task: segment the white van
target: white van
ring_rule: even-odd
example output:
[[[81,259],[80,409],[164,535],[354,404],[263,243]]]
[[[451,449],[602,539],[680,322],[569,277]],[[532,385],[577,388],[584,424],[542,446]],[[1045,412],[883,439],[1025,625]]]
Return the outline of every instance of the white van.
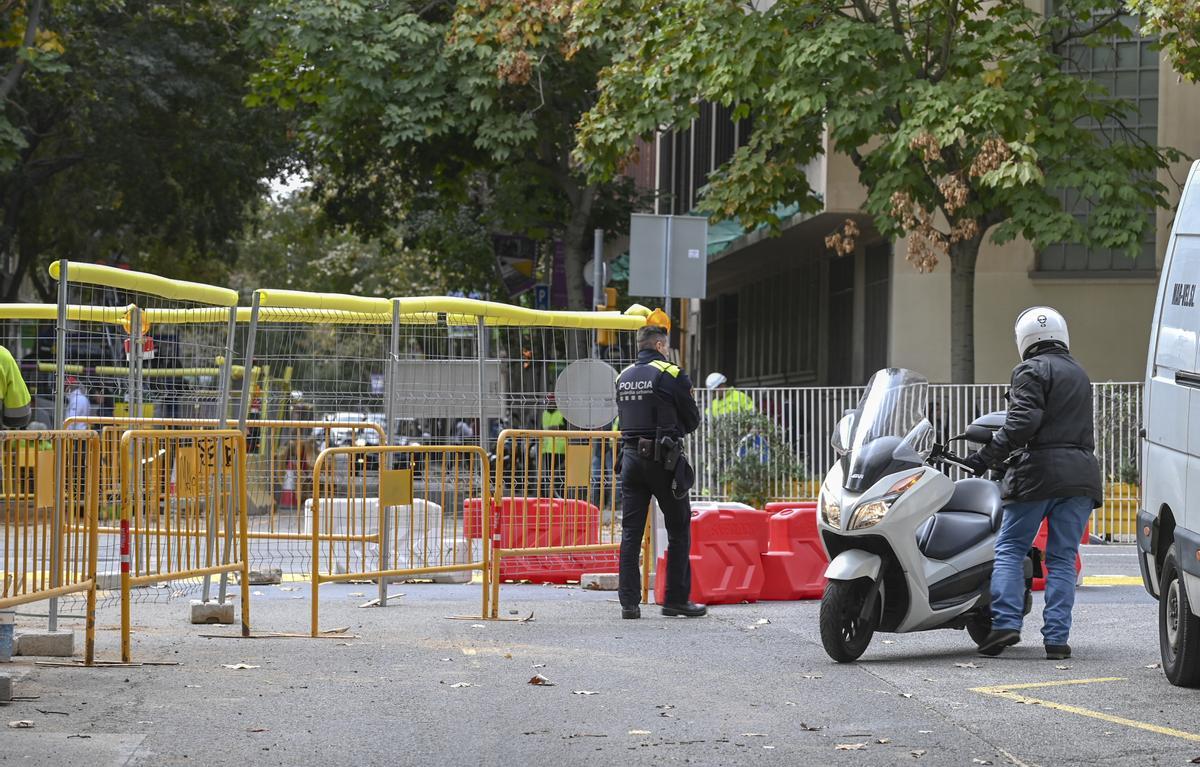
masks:
[[[1193,165],[1184,188],[1165,255],[1153,320],[1147,364],[1141,470],[1143,508],[1139,510],[1137,530],[1140,569],[1147,592],[1159,600],[1160,645],[1164,672],[1173,685],[1200,687],[1200,357],[1200,309],[1197,305],[1197,288],[1200,284],[1200,160]]]

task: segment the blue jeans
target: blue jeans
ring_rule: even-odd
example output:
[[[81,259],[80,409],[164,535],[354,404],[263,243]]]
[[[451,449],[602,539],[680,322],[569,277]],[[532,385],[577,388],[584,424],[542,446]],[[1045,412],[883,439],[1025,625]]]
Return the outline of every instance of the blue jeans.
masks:
[[[1093,509],[1092,499],[1084,497],[1071,497],[1005,505],[1002,524],[995,548],[995,561],[991,585],[993,630],[1021,630],[1023,618],[1024,588],[1023,562],[1037,534],[1043,519],[1049,518],[1045,559],[1046,579],[1043,635],[1045,644],[1066,645],[1071,627],[1071,615],[1075,594],[1075,561],[1084,529]]]

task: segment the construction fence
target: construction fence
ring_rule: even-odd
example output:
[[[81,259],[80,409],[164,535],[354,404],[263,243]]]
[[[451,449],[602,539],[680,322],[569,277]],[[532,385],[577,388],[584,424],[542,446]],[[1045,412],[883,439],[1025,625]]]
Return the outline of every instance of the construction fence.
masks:
[[[696,394],[703,417],[699,430],[689,439],[689,451],[698,474],[694,496],[697,500],[742,501],[761,507],[763,503],[779,500],[816,500],[822,479],[837,459],[829,442],[836,425],[846,412],[854,409],[865,392],[865,387],[779,387],[740,389],[750,404],[739,398],[724,402],[727,392],[698,389]],[[1105,485],[1105,504],[1092,515],[1092,533],[1112,542],[1134,542],[1136,532],[1136,515],[1140,499],[1139,470],[1139,434],[1142,412],[1142,385],[1138,383],[1100,383],[1092,385],[1096,446]],[[1007,384],[929,385],[929,418],[941,444],[963,433],[968,424],[982,415],[1006,409]]]

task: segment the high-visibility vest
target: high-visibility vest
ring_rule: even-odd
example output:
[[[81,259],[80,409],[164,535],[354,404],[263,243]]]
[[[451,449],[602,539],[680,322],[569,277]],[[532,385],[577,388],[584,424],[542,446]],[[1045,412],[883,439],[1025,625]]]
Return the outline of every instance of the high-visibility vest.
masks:
[[[738,390],[730,388],[725,393],[723,397],[714,400],[708,408],[710,416],[720,416],[735,413],[753,412],[755,408],[753,400],[746,394]]]
[[[555,430],[562,429],[565,425],[565,418],[559,409],[547,410],[542,412],[542,430]],[[565,454],[567,441],[564,437],[542,437],[540,450],[544,453]]]
[[[5,347],[0,347],[0,391],[3,401],[3,423],[8,428],[22,428],[27,425],[31,417],[31,396],[21,374],[19,367],[12,354]]]

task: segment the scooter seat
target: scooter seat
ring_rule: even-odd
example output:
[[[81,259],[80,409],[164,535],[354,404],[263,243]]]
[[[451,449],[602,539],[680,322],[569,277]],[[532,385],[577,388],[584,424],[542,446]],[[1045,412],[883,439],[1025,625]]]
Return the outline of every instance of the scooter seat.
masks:
[[[994,532],[991,518],[975,511],[943,510],[934,514],[919,527],[916,533],[918,548],[930,559],[947,560],[971,548],[989,537]]]
[[[992,481],[976,478],[969,478],[956,481],[953,495],[944,508],[944,511],[957,511],[974,513],[989,516],[993,531],[998,531],[1001,524],[1003,509],[1002,497],[998,485]]]

